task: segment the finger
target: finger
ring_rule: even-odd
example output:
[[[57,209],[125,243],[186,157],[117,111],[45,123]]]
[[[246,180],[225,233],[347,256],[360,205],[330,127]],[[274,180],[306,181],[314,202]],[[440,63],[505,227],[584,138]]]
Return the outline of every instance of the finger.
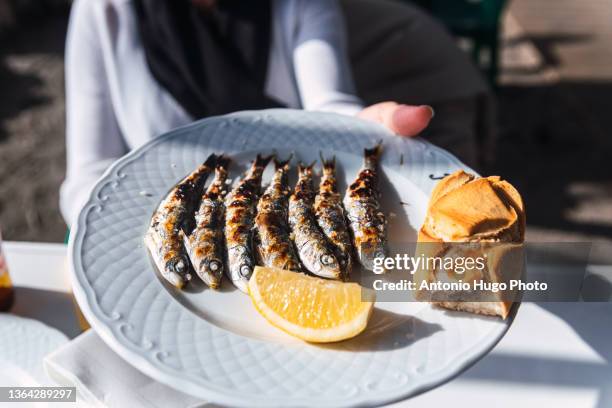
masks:
[[[392,131],[399,135],[412,137],[417,135],[425,129],[429,124],[434,115],[434,110],[429,106],[425,105],[419,106],[399,105],[394,107],[390,106],[383,109],[382,115],[384,124]]]
[[[399,105],[395,102],[389,101],[387,102],[381,102],[367,107],[361,111],[358,115],[360,118],[373,121],[384,125],[384,112],[390,111]]]

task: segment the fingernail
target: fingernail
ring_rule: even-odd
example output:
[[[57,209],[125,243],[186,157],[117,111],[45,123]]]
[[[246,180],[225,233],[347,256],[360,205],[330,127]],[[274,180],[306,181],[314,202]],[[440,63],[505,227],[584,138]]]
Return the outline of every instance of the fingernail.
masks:
[[[431,113],[431,118],[434,118],[435,114],[435,112],[433,108],[431,106],[427,105],[422,105],[425,107],[429,109]]]

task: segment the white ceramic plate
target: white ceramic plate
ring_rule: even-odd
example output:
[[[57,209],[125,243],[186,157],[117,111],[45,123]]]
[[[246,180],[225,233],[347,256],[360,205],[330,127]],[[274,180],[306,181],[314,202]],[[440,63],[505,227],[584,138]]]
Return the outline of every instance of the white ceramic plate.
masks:
[[[68,338],[57,330],[35,320],[24,318],[4,313],[0,313],[0,385],[5,386],[46,386],[53,385],[44,371],[43,360],[46,355],[57,349],[62,345],[68,342]]]
[[[143,236],[154,211],[169,189],[213,152],[224,152],[234,157],[233,175],[240,173],[257,152],[277,151],[280,157],[295,151],[297,158],[306,162],[318,159],[320,150],[325,156],[335,154],[340,165],[342,184],[353,178],[361,164],[362,148],[384,140],[383,168],[386,179],[382,184],[384,210],[397,214],[390,226],[391,238],[413,241],[425,214],[428,195],[439,177],[464,166],[451,155],[420,140],[406,140],[391,135],[378,125],[339,115],[286,110],[254,111],[203,120],[163,135],[119,160],[105,174],[94,189],[71,236],[72,272],[75,295],[86,317],[101,336],[118,354],[148,375],[181,391],[221,404],[245,406],[347,406],[380,404],[409,397],[444,383],[483,356],[502,338],[510,323],[496,319],[437,310],[425,304],[409,302],[379,303],[366,332],[354,339],[337,344],[320,346],[303,343],[273,328],[254,311],[249,299],[226,282],[221,291],[201,290],[181,292],[166,285],[158,275],[143,244]]]

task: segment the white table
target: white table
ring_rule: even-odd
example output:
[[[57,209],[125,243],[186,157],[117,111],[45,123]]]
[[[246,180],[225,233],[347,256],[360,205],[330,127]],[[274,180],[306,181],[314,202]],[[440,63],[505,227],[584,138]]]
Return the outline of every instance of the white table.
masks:
[[[447,384],[410,400],[390,405],[394,407],[438,407],[445,406],[478,408],[505,407],[569,407],[573,408],[592,407],[612,407],[612,303],[525,303],[521,307],[514,323],[507,334],[488,356]],[[66,246],[58,244],[4,242],[4,246],[11,275],[17,288],[13,313],[41,320],[73,337],[80,332],[73,308],[66,261]]]
[[[15,287],[15,302],[11,310],[13,314],[38,320],[58,329],[71,338],[79,334],[80,330],[75,312],[67,264],[67,245],[58,244],[19,242],[3,242],[2,246],[6,256],[10,275]]]

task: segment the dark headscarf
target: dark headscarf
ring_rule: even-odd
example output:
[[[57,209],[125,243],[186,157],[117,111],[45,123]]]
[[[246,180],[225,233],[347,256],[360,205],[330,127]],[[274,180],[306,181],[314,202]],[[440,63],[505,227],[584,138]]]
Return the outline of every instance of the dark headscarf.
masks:
[[[227,113],[239,110],[277,107],[281,105],[264,94],[271,39],[271,0],[219,0],[215,6],[205,10],[196,6],[189,0],[134,0],[139,29],[148,65],[154,77],[180,104],[190,114],[195,118]]]

